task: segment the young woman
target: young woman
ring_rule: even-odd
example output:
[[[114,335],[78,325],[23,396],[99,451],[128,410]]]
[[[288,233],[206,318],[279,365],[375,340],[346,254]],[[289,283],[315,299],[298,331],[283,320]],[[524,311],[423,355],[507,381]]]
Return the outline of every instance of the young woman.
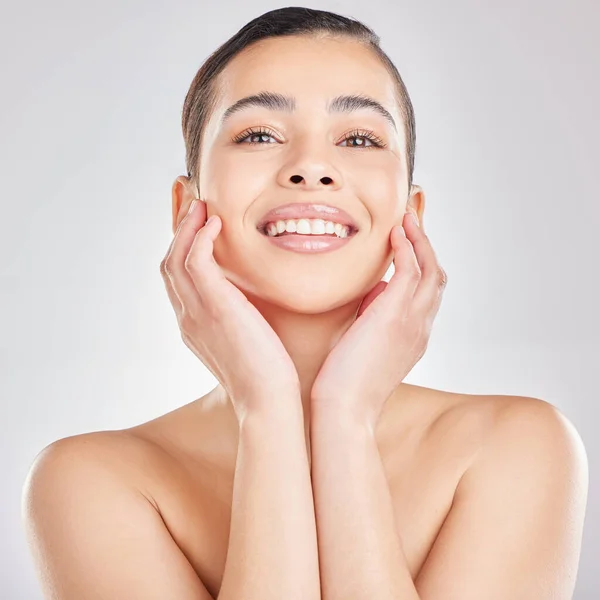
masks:
[[[423,227],[424,191],[412,182],[415,146],[414,111],[400,75],[379,47],[379,37],[359,22],[331,13],[304,8],[282,8],[253,20],[208,58],[193,81],[182,112],[189,173],[175,180],[172,191],[174,237],[160,268],[185,343],[220,382],[210,393],[164,416],[129,429],[72,436],[51,444],[38,455],[26,483],[25,504],[29,537],[46,597],[58,600],[141,598],[148,600],[314,600],[392,600],[564,600],[573,597],[587,493],[587,461],[581,439],[571,423],[553,405],[536,398],[452,393],[401,383],[424,353],[447,280]],[[393,260],[396,269],[388,285],[382,278]]]

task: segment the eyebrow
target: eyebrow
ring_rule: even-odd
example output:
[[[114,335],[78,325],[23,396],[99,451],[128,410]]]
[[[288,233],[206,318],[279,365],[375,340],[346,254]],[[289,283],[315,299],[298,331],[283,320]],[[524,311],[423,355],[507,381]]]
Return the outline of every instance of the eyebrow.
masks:
[[[294,112],[296,108],[296,98],[272,92],[264,91],[238,100],[225,111],[221,119],[221,127],[234,114],[242,111],[250,107],[262,107],[271,110],[284,111],[290,113]],[[362,95],[340,95],[331,100],[326,106],[326,110],[330,113],[348,113],[363,109],[368,109],[374,111],[385,118],[397,132],[397,126],[390,112],[376,100],[370,97]]]

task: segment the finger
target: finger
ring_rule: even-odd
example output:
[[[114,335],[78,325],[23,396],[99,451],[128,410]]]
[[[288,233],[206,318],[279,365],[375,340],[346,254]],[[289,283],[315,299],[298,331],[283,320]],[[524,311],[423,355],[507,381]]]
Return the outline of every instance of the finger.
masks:
[[[183,218],[177,228],[165,255],[160,264],[160,270],[169,299],[173,307],[179,321],[182,311],[182,304],[175,291],[170,277],[167,272],[166,265],[166,261],[170,254],[179,232],[183,224]]]
[[[221,297],[220,293],[224,289],[219,283],[227,281],[221,269],[214,258],[214,242],[221,230],[222,226],[221,218],[217,215],[212,215],[210,220],[204,228],[205,231],[199,232],[192,241],[185,263],[185,268],[200,298],[201,302],[206,303],[210,298],[213,303],[218,303]]]
[[[182,313],[182,304],[173,287],[171,279],[167,271],[166,265],[166,261],[170,253],[174,241],[174,237],[170,244],[166,254],[160,264],[160,272],[170,301],[179,321]]]
[[[184,265],[191,246],[198,231],[205,219],[206,209],[199,206],[200,202],[196,200],[194,210],[188,212],[179,225],[164,260],[161,264],[161,270],[170,297],[177,301],[176,311],[179,318],[184,309],[193,309],[198,303],[198,295],[194,284]]]
[[[421,271],[421,278],[413,299],[414,310],[429,312],[441,303],[441,297],[447,282],[446,272],[441,268],[430,240],[423,230],[415,224],[412,218],[407,218],[408,223],[406,228],[407,238],[411,241],[418,264]]]
[[[163,279],[169,300],[173,308],[179,322],[181,318],[182,312],[182,306],[181,302],[176,293],[172,285],[170,278],[164,273]],[[161,274],[162,272],[162,263],[161,264]]]
[[[396,270],[390,279],[386,290],[386,294],[395,298],[394,302],[397,302],[396,298],[405,298],[411,302],[421,278],[421,271],[411,243],[404,233],[407,230],[397,225],[392,228],[390,237],[394,254],[393,262]],[[405,214],[404,224],[406,224],[407,219]]]
[[[356,318],[360,317],[365,311],[368,307],[385,289],[388,284],[382,280],[377,283],[364,297],[357,313]]]

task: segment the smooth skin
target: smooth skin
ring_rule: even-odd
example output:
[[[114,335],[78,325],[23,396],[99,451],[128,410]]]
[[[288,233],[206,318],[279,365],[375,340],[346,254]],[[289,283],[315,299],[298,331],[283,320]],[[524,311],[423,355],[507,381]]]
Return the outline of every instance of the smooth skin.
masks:
[[[264,42],[236,57],[224,72],[218,105],[206,131],[198,188],[186,177],[177,177],[172,189],[174,237],[160,268],[185,343],[220,382],[210,393],[159,418],[129,429],[77,435],[54,442],[37,456],[24,488],[23,507],[30,544],[46,598],[65,600],[133,598],[190,600],[279,598],[475,600],[572,599],[579,558],[588,487],[587,457],[574,426],[552,405],[537,398],[454,394],[401,382],[424,354],[447,280],[423,226],[424,192],[418,185],[408,193],[402,134],[373,112],[328,115],[324,102],[342,93],[362,93],[376,98],[401,122],[393,100],[393,84],[376,58],[359,44],[345,40],[285,38]],[[311,258],[272,248],[253,226],[266,210],[292,197],[300,201],[329,199],[352,213],[360,224],[358,236],[341,250]],[[222,128],[219,117],[233,101],[265,89],[296,97],[295,114],[255,107],[237,114]],[[341,145],[356,127],[375,131],[386,147],[369,149]],[[230,139],[251,127],[268,127],[275,143],[235,145]],[[396,271],[387,286],[381,279],[393,259]],[[207,225],[209,213],[219,215]]]

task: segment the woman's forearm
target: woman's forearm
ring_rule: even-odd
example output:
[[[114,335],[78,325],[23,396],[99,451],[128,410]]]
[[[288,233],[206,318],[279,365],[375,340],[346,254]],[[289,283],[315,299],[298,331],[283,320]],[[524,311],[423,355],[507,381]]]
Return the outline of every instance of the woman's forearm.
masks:
[[[364,427],[349,423],[336,414],[315,414],[311,428],[312,472],[322,583],[322,600],[419,600],[409,571],[396,527],[391,496],[374,434]]]
[[[285,405],[280,397],[273,404],[273,412],[268,414],[251,414],[240,422],[238,452],[234,480],[229,544],[222,584],[217,600],[318,600],[320,596],[319,569],[315,518],[303,416],[300,399],[290,399]]]

